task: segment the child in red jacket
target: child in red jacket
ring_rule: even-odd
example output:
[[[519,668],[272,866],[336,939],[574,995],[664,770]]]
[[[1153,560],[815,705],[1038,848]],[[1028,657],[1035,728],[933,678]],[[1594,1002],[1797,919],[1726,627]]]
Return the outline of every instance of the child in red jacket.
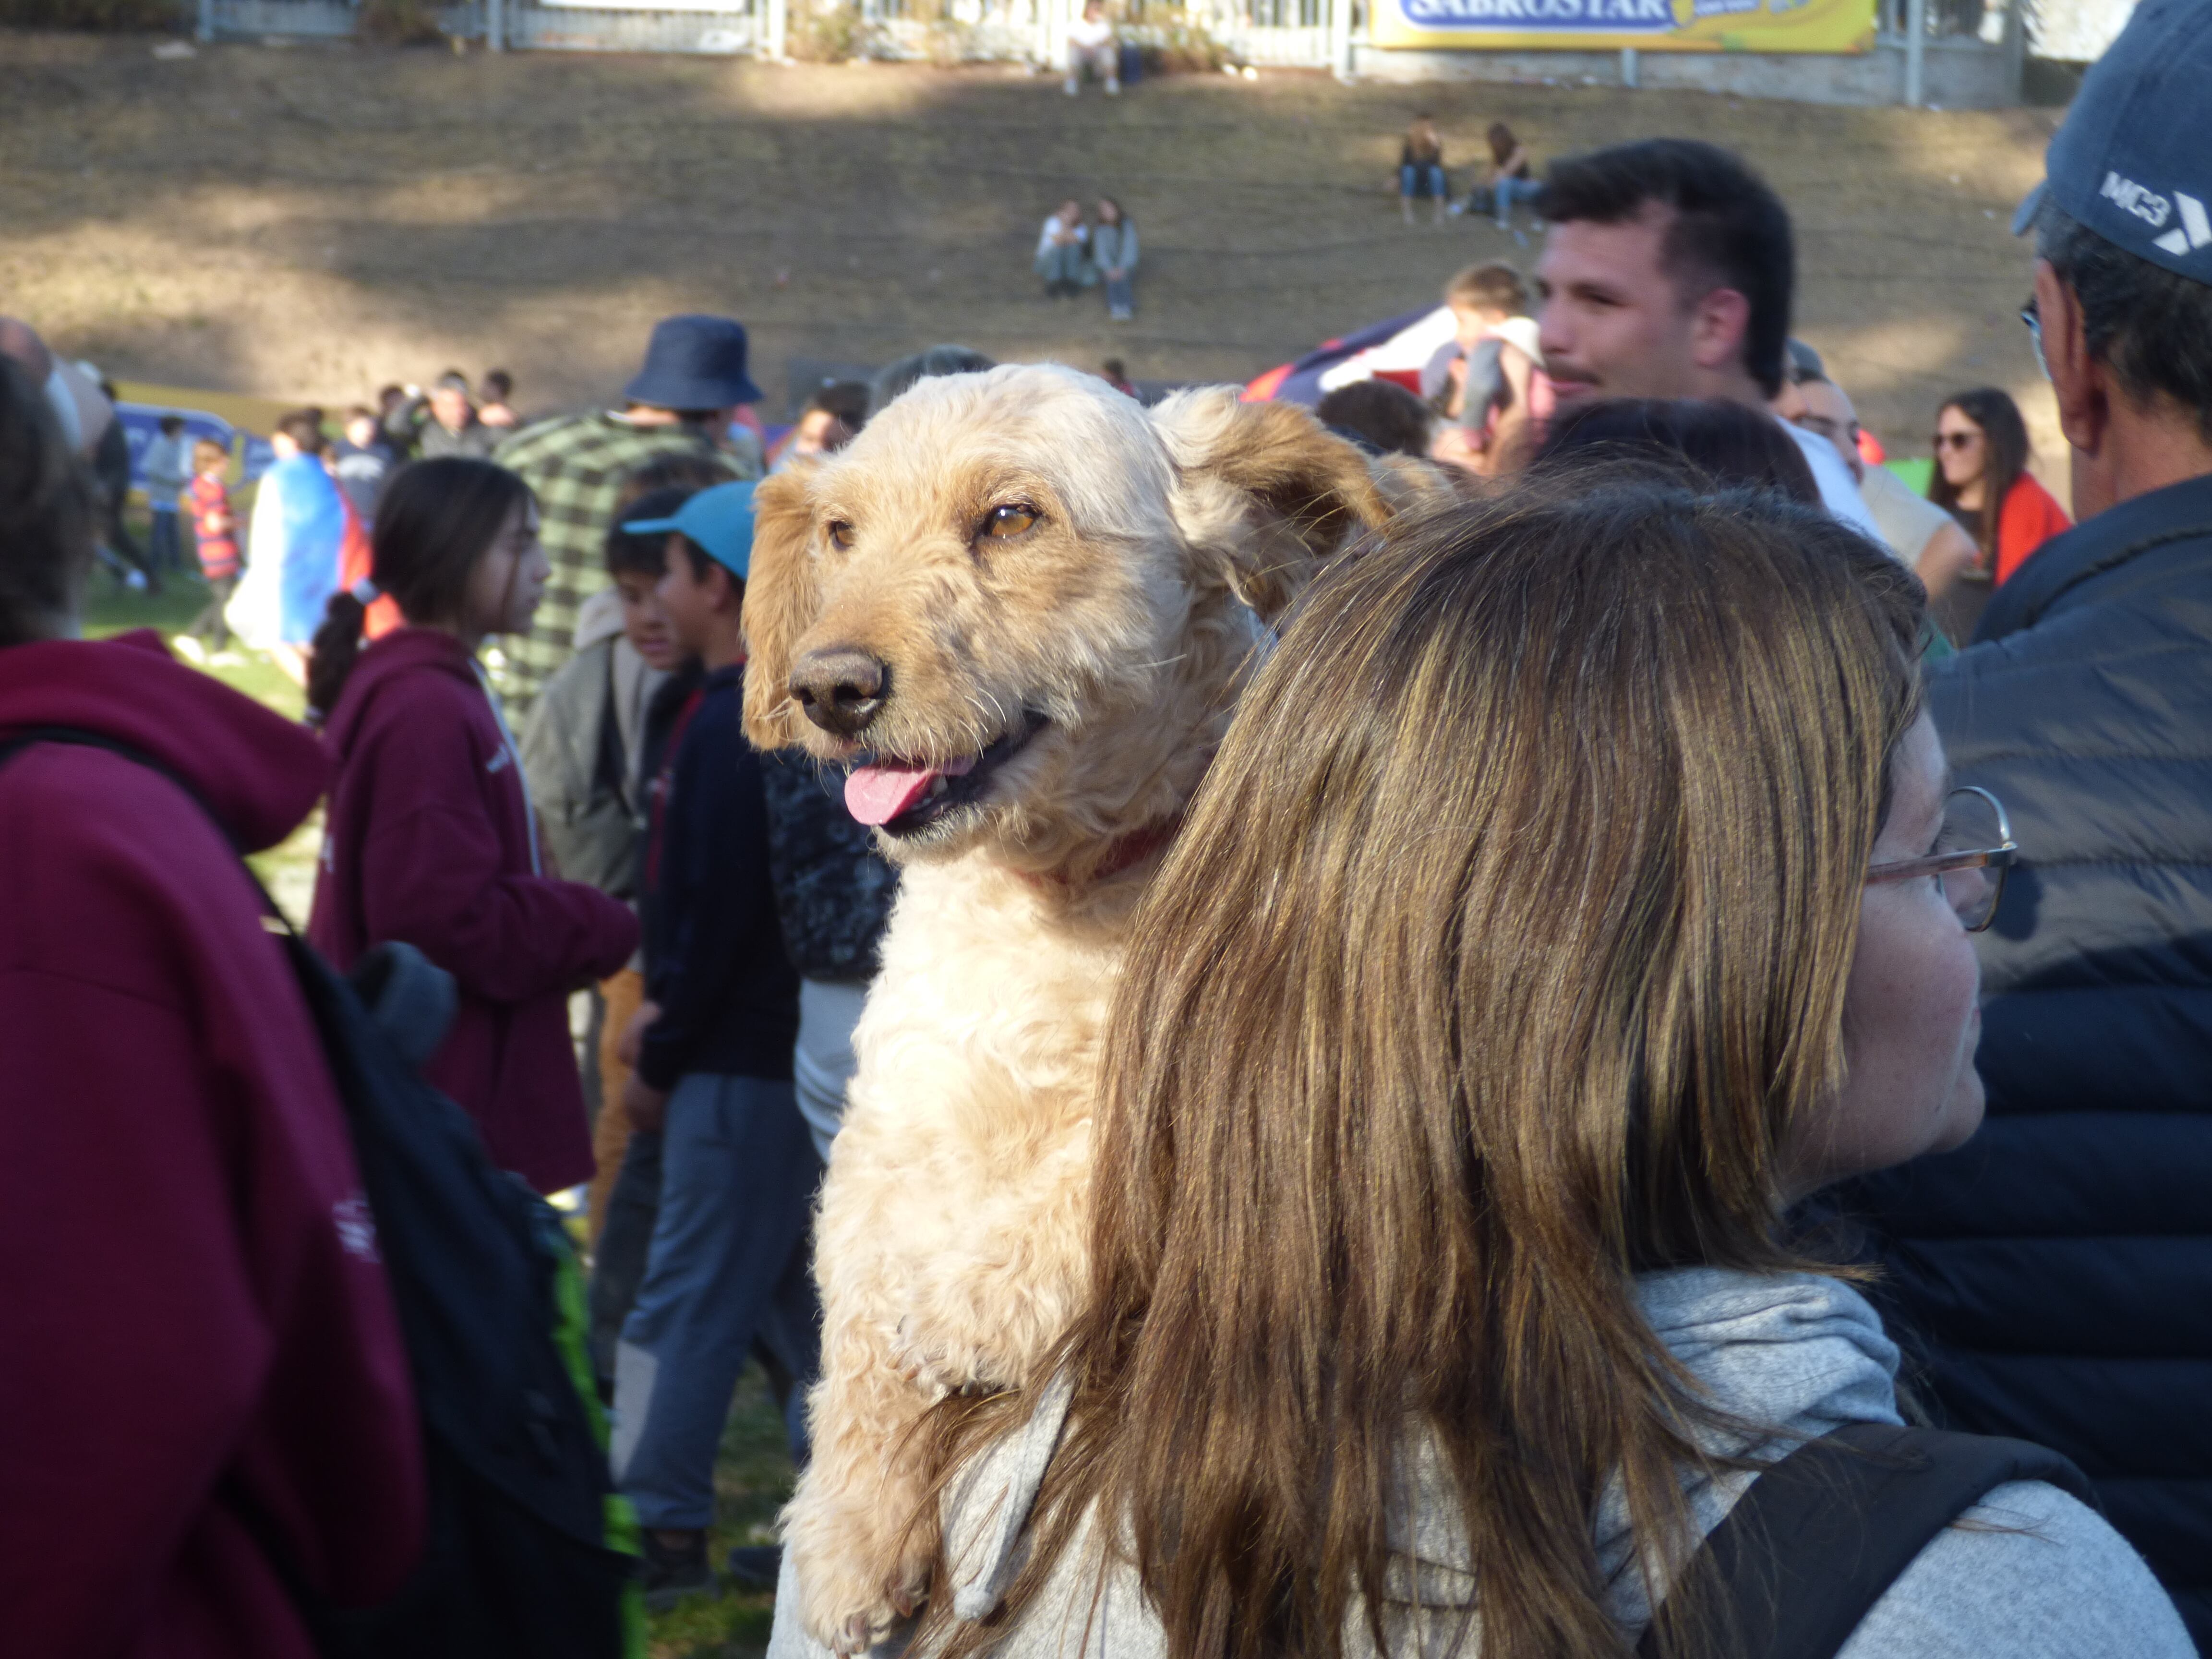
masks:
[[[366,593],[339,593],[315,640],[307,690],[337,769],[308,937],[342,969],[374,943],[404,939],[455,976],[461,1000],[453,1030],[426,1075],[475,1117],[492,1159],[547,1194],[587,1181],[593,1167],[581,1088],[568,1023],[568,994],[622,967],[636,947],[637,922],[626,904],[547,872],[515,744],[475,653],[489,635],[526,631],[548,576],[533,496],[517,476],[481,459],[445,458],[415,463],[393,476],[380,502],[373,539],[373,582],[397,603],[406,624],[363,647]]]

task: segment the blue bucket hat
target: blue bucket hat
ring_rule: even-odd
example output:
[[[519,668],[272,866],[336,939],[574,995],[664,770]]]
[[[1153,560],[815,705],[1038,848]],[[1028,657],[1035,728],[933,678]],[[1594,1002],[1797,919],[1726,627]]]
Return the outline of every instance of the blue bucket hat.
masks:
[[[2012,225],[2015,234],[2026,234],[2045,200],[2089,230],[2137,257],[2197,282],[2212,284],[2212,143],[2206,142],[2204,115],[2212,106],[2212,6],[2203,0],[2142,0],[2118,38],[2089,70],[2046,153],[2046,177],[2022,203]]]
[[[692,495],[673,516],[623,522],[620,528],[628,534],[681,533],[741,580],[747,577],[754,529],[753,482],[741,481],[710,487]]]
[[[763,395],[747,374],[748,339],[744,326],[733,319],[709,315],[689,314],[664,319],[654,326],[641,371],[625,389],[625,396],[634,403],[671,410],[717,410],[760,401]]]

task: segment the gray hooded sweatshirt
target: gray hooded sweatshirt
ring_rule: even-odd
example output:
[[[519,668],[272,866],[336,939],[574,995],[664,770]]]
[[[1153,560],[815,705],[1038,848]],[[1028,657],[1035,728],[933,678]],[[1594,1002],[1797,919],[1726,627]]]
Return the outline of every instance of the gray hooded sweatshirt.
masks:
[[[1927,1546],[1860,1623],[1838,1659],[2192,1659],[2195,1651],[2173,1607],[2133,1549],[2092,1510],[2047,1484],[2005,1484]],[[1869,1304],[1846,1284],[1815,1275],[1756,1276],[1707,1267],[1649,1274],[1638,1282],[1640,1307],[1656,1334],[1725,1413],[1788,1431],[1790,1440],[1750,1443],[1716,1441],[1711,1449],[1771,1462],[1796,1443],[1850,1422],[1899,1423],[1894,1382],[1899,1355]],[[1028,1425],[985,1453],[948,1493],[944,1511],[957,1613],[964,1621],[988,1617],[1023,1564],[1029,1514],[1066,1420],[1067,1391],[1057,1383],[1043,1393]],[[1096,1524],[1085,1523],[1025,1617],[994,1650],[998,1659],[1165,1659],[1165,1641],[1133,1570],[1118,1559],[1102,1567]],[[1391,1654],[1444,1655],[1474,1592],[1449,1480],[1429,1445],[1416,1438],[1404,1472],[1413,1498],[1406,1522],[1393,1522],[1384,1623]],[[1618,1492],[1601,1497],[1595,1528],[1612,1612],[1631,1644],[1650,1618]],[[767,1659],[830,1659],[800,1629],[788,1557]],[[1698,1527],[1710,1532],[1758,1476],[1741,1471],[1685,1488]],[[1356,1613],[1346,1634],[1346,1659],[1374,1653],[1366,1620]],[[897,1637],[876,1650],[881,1659],[904,1645]],[[1480,1655],[1479,1618],[1468,1656]]]

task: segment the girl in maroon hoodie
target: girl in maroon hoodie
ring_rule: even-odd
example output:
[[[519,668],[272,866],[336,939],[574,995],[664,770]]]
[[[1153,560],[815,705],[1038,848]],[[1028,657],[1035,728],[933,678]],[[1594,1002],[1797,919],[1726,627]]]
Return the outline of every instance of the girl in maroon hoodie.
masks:
[[[481,459],[440,459],[415,463],[393,476],[381,500],[374,538],[372,581],[396,602],[407,624],[363,647],[362,597],[338,594],[315,639],[307,692],[337,769],[308,937],[343,969],[374,943],[405,940],[454,976],[460,995],[454,1028],[425,1074],[475,1117],[493,1160],[548,1194],[588,1180],[594,1166],[567,1010],[568,994],[622,967],[635,951],[638,927],[628,907],[588,886],[547,872],[516,746],[476,654],[488,635],[526,631],[548,578],[533,496],[517,476]]]
[[[68,637],[94,538],[90,495],[36,380],[0,355],[0,746],[15,750],[0,768],[0,1651],[13,1659],[313,1659],[315,1649],[255,1528],[275,1533],[295,1571],[341,1604],[370,1604],[397,1591],[421,1552],[424,1475],[407,1364],[344,1120],[308,1009],[234,848],[267,849],[293,832],[323,792],[325,763],[302,728],[170,657],[150,631],[100,644]],[[23,740],[46,727],[121,744],[142,760],[80,742]]]

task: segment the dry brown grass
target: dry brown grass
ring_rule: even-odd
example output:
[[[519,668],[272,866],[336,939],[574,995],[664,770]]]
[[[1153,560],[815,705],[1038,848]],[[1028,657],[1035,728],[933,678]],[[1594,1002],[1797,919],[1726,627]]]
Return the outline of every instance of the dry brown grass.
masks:
[[[186,62],[155,62],[144,40],[0,33],[0,294],[59,342],[124,375],[340,403],[386,380],[426,380],[447,365],[514,369],[527,408],[609,397],[632,369],[653,319],[681,309],[726,311],[750,325],[773,407],[794,356],[872,362],[940,340],[1090,366],[1112,352],[1139,376],[1243,379],[1334,332],[1428,302],[1462,262],[1530,255],[1484,225],[1401,226],[1391,190],[1397,135],[1415,106],[1437,110],[1455,163],[1468,161],[1488,118],[1509,118],[1540,155],[1656,132],[1706,137],[1742,150],[1790,199],[1802,233],[1801,333],[1825,351],[1877,429],[1919,453],[1945,392],[1990,381],[2021,393],[2048,454],[2056,439],[2017,310],[2028,263],[2004,222],[2034,177],[2054,113],[1836,109],[1614,88],[1340,86],[1317,74],[1165,77],[1111,102],[1007,69],[758,64],[732,60],[448,52],[375,46],[216,46]],[[1136,324],[1109,328],[1101,303],[1042,300],[1028,267],[1038,222],[1064,194],[1118,196],[1139,222],[1146,247]]]

